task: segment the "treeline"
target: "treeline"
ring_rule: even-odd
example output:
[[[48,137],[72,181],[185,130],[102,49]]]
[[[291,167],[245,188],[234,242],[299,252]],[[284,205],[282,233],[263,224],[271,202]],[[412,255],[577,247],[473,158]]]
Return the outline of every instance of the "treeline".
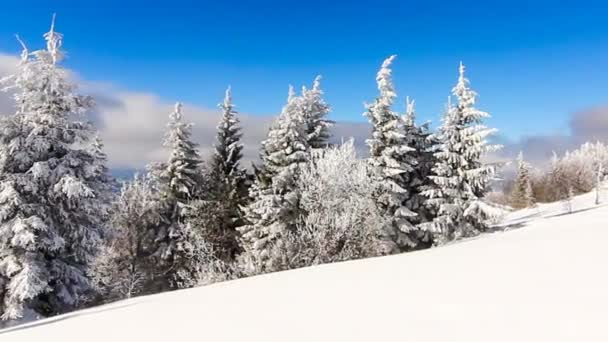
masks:
[[[496,196],[495,200],[516,208],[527,208],[532,207],[538,202],[544,203],[562,201],[568,205],[573,196],[593,191],[597,194],[595,202],[599,205],[602,183],[608,171],[608,146],[600,142],[594,143],[584,143],[577,149],[573,151],[568,151],[561,157],[554,153],[549,168],[537,170],[532,168],[530,164],[525,161],[522,152],[518,158],[517,172],[514,179],[506,182],[503,192],[504,196]]]
[[[242,164],[241,128],[229,88],[220,107],[222,114],[212,157],[205,161],[201,156],[179,103],[170,114],[164,144],[171,151],[168,160],[149,165],[147,172],[121,185],[119,195],[111,189],[117,185],[109,176],[102,142],[84,115],[92,107],[92,98],[75,94],[76,88],[60,65],[62,36],[52,28],[45,36],[47,48],[30,52],[24,44],[17,73],[1,81],[14,95],[17,111],[0,121],[0,311],[3,319],[15,319],[30,311],[45,317],[82,307],[137,295],[161,292],[246,276],[318,264],[417,250],[478,234],[488,228],[488,222],[499,210],[483,200],[497,167],[480,162],[484,154],[499,148],[485,142],[493,130],[482,125],[488,114],[475,108],[476,93],[471,89],[461,63],[456,85],[452,91],[456,103],[448,102],[441,126],[432,132],[428,124],[417,124],[414,102],[408,99],[406,114],[391,109],[397,97],[391,79],[393,55],[384,61],[376,77],[379,94],[364,112],[372,126],[369,158],[357,158],[352,141],[333,146],[328,143],[331,121],[326,119],[331,107],[324,101],[320,77],[297,94],[291,87],[285,106],[272,124],[260,148],[260,161],[249,174]]]

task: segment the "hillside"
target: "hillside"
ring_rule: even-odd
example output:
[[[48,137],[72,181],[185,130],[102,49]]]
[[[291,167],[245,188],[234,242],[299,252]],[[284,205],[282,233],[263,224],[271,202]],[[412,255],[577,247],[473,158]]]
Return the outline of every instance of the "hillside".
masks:
[[[0,332],[2,341],[153,341],[401,341],[608,341],[608,330],[604,328],[608,315],[608,274],[605,270],[608,259],[608,205],[593,206],[593,193],[576,197],[573,203],[574,213],[565,215],[561,203],[544,204],[536,208],[511,213],[501,225],[508,229],[444,247],[407,254],[323,266],[273,274],[165,294],[138,298],[40,321]]]

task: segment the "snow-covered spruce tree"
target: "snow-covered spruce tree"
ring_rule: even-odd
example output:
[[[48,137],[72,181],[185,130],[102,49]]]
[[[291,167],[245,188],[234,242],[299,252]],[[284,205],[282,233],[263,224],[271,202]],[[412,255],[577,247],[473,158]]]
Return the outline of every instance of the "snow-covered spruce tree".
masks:
[[[32,310],[44,316],[60,313],[77,307],[92,289],[88,273],[103,239],[105,220],[108,215],[107,195],[108,177],[100,142],[93,141],[95,133],[90,123],[78,120],[92,107],[92,98],[75,94],[76,86],[70,82],[68,73],[58,65],[63,55],[61,49],[62,35],[54,31],[54,19],[50,31],[44,35],[47,43],[46,49],[30,52],[25,48],[16,74],[2,80],[5,88],[13,92],[17,107],[16,114],[2,119],[0,135],[0,311],[2,319],[19,318],[25,310]]]
[[[437,143],[436,139],[432,135],[429,122],[420,125],[416,124],[415,102],[406,97],[406,113],[403,117],[403,124],[405,140],[406,145],[414,150],[407,152],[412,163],[413,170],[405,176],[408,182],[409,195],[405,203],[410,210],[416,213],[416,216],[410,217],[410,222],[419,225],[432,221],[436,214],[436,210],[426,203],[428,198],[422,193],[432,187],[434,182],[429,178],[432,174],[432,170],[436,162],[433,150]],[[416,232],[417,248],[421,248],[430,247],[432,243],[432,238],[428,232],[423,229],[420,229]]]
[[[392,83],[390,66],[396,56],[392,55],[384,61],[376,79],[380,93],[373,104],[368,105],[365,115],[372,125],[372,137],[366,141],[370,149],[369,163],[371,167],[372,176],[377,187],[375,191],[376,203],[385,216],[392,219],[385,229],[386,239],[394,243],[394,250],[404,250],[416,247],[418,234],[416,226],[412,222],[412,218],[417,215],[407,205],[410,195],[412,183],[416,184],[414,169],[417,164],[415,149],[409,145],[404,129],[404,121],[398,114],[391,109],[396,95]]]
[[[435,154],[437,161],[431,177],[435,185],[423,193],[429,197],[428,203],[438,208],[437,216],[434,221],[423,226],[434,234],[435,243],[440,244],[463,237],[472,236],[486,230],[488,220],[498,212],[481,199],[486,191],[489,183],[495,175],[496,166],[482,163],[481,159],[486,153],[497,150],[499,146],[487,144],[486,138],[496,131],[483,126],[482,121],[490,115],[474,107],[477,95],[469,86],[469,82],[465,77],[465,67],[461,62],[459,70],[460,75],[457,83],[452,92],[459,102],[456,106],[449,104],[441,126],[436,136],[440,143]]]
[[[261,155],[262,165],[254,183],[250,189],[250,196],[252,201],[245,209],[246,218],[248,224],[239,228],[245,255],[257,270],[261,272],[268,272],[277,270],[269,253],[274,244],[281,243],[281,238],[286,232],[295,231],[297,222],[301,213],[299,201],[300,197],[297,187],[297,181],[301,166],[309,159],[309,147],[307,143],[306,125],[299,109],[300,98],[296,97],[292,87],[290,87],[288,100],[281,113],[272,125],[268,133],[267,139],[262,142],[262,150]]]
[[[240,141],[242,135],[238,117],[232,102],[231,89],[227,88],[223,103],[219,105],[223,113],[221,120],[217,128],[217,138],[212,158],[205,177],[205,190],[204,198],[192,204],[189,220],[196,229],[200,231],[207,243],[211,244],[213,250],[221,260],[228,261],[233,260],[239,250],[238,235],[236,228],[244,224],[242,209],[248,203],[247,174],[240,164],[243,146]]]
[[[163,223],[161,213],[159,194],[150,178],[136,175],[134,179],[123,184],[120,195],[113,208],[108,242],[104,247],[96,261],[93,274],[96,285],[104,301],[109,301],[131,297],[143,293],[154,293],[163,289],[154,282],[160,279],[163,284],[164,271],[154,254],[156,250],[156,229]]]
[[[511,195],[511,206],[515,208],[528,208],[534,206],[535,202],[531,180],[529,166],[523,159],[523,152],[520,152],[518,156],[518,169],[515,181]]]
[[[161,225],[158,230],[155,239],[157,247],[156,255],[160,257],[166,270],[165,276],[168,282],[167,286],[171,289],[189,287],[197,283],[200,261],[202,240],[200,235],[185,218],[188,204],[194,199],[198,192],[201,173],[200,169],[201,159],[194,143],[191,139],[191,124],[183,122],[182,105],[177,103],[174,110],[171,114],[167,132],[165,136],[164,145],[171,149],[169,160],[165,163],[156,164],[149,167],[160,192],[161,214],[166,225]]]
[[[311,149],[325,148],[328,144],[328,140],[330,136],[329,128],[332,126],[333,122],[326,118],[330,110],[329,105],[324,101],[320,83],[321,81],[321,76],[317,76],[314,80],[312,89],[306,89],[305,86],[302,90],[300,109],[306,123],[307,128],[306,130],[308,143]]]

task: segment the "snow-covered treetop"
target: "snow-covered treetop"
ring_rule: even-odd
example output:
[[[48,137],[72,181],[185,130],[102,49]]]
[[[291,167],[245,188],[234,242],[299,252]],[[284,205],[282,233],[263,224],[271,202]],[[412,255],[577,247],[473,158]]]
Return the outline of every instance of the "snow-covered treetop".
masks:
[[[396,57],[396,55],[392,55],[386,59],[385,59],[376,77],[377,83],[378,88],[380,92],[380,100],[382,105],[386,106],[390,106],[393,104],[393,100],[396,96],[392,81],[392,71],[390,67],[392,63]]]
[[[409,97],[410,96],[406,97],[406,113],[404,117],[404,124],[407,126],[414,126],[415,122],[415,101],[410,99]]]
[[[456,85],[452,91],[453,95],[457,97],[459,101],[458,106],[462,113],[465,121],[478,123],[481,119],[489,117],[488,113],[478,110],[474,106],[476,101],[477,95],[470,87],[470,82],[465,76],[466,66],[460,61],[459,70],[459,77]]]
[[[60,49],[62,44],[63,35],[55,31],[55,22],[56,16],[54,13],[53,16],[50,31],[44,34],[44,37],[47,43],[47,50],[51,57],[53,64],[55,64],[61,59],[63,55]]]

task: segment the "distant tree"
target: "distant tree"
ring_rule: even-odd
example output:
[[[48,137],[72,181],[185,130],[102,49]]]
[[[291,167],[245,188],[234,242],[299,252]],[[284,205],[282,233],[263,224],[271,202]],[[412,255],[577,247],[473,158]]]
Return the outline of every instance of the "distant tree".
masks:
[[[528,208],[534,206],[535,202],[530,174],[529,165],[524,161],[522,152],[519,153],[518,160],[518,170],[511,194],[511,206],[515,208]]]
[[[484,154],[496,150],[499,146],[487,145],[486,138],[495,131],[482,125],[483,119],[489,117],[488,113],[479,110],[474,107],[477,95],[469,86],[469,82],[464,76],[465,68],[461,63],[458,83],[452,90],[453,94],[458,100],[457,107],[449,104],[441,126],[436,136],[440,143],[435,154],[437,161],[431,177],[435,185],[424,192],[429,198],[429,203],[438,209],[437,216],[433,222],[423,226],[435,235],[435,244],[441,244],[454,239],[475,235],[487,229],[487,220],[497,212],[487,203],[481,200],[488,187],[490,180],[495,176],[495,166],[482,163],[481,158]]]
[[[34,311],[43,316],[53,315],[76,308],[93,291],[89,277],[91,266],[103,241],[109,209],[107,205],[109,182],[101,141],[94,139],[95,131],[89,122],[79,121],[93,105],[92,98],[75,94],[76,86],[70,82],[68,73],[58,65],[64,55],[61,49],[62,35],[54,30],[54,18],[50,31],[44,35],[47,43],[47,49],[30,52],[24,47],[17,73],[2,80],[5,89],[12,92],[17,105],[16,114],[2,119],[0,135],[0,313],[3,320],[20,318],[25,310]]]

